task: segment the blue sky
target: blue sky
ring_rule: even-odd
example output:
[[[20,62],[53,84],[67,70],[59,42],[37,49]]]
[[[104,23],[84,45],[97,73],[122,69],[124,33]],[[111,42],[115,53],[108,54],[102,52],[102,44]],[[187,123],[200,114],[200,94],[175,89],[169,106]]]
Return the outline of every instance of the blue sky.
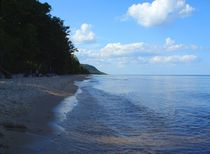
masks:
[[[210,74],[210,15],[210,0],[204,0],[200,1],[196,0],[116,0],[111,1],[103,0],[41,0],[41,2],[48,2],[52,7],[52,14],[57,16],[64,20],[66,25],[71,26],[71,39],[79,50],[77,56],[81,63],[86,63],[91,64],[97,67],[102,71],[112,74],[201,74]]]

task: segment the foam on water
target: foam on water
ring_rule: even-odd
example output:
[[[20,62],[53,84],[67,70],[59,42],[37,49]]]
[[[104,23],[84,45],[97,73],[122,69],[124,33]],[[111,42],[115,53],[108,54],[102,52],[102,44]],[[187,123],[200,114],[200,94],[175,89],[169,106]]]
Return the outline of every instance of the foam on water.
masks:
[[[67,114],[71,112],[78,103],[77,96],[79,94],[82,92],[81,89],[78,89],[75,95],[65,98],[58,106],[56,109],[56,115],[59,121],[64,122],[62,121],[66,120],[67,116]]]

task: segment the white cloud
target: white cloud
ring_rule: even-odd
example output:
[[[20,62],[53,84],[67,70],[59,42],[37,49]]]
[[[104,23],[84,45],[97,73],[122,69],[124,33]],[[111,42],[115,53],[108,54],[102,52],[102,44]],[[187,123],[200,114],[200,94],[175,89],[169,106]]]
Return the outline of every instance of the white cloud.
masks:
[[[187,48],[187,46],[182,44],[176,44],[176,41],[170,38],[166,38],[165,42],[165,46],[164,46],[166,50],[171,51],[175,51],[185,49]]]
[[[184,55],[182,56],[175,55],[171,56],[158,56],[152,57],[149,61],[149,62],[156,63],[181,63],[192,62],[196,60],[197,58],[197,56],[193,55]]]
[[[176,41],[169,37],[167,39],[166,37],[165,44],[163,47],[166,51],[174,51],[189,50],[195,50],[199,48],[197,45],[190,45],[180,44],[176,43]]]
[[[130,17],[134,18],[138,23],[139,24],[146,27],[150,27],[160,25],[164,23],[173,18],[180,18],[186,17],[192,14],[192,13],[195,9],[191,6],[188,4],[187,4],[185,0],[155,0],[151,3],[145,2],[144,3],[134,4],[128,8],[127,15]]]
[[[83,49],[79,49],[79,52],[76,53],[78,56],[88,58],[92,58],[99,59],[101,57],[99,52],[98,52],[94,50]]]
[[[88,57],[101,59],[106,58],[118,58],[126,56],[131,56],[133,54],[137,53],[141,53],[146,52],[145,50],[146,48],[143,42],[138,42],[140,43],[123,44],[119,43],[109,43],[105,46],[102,48],[95,50],[80,49],[77,55],[85,57],[85,56]]]
[[[100,54],[102,57],[117,56],[129,55],[130,54],[144,50],[145,46],[143,42],[138,42],[140,43],[123,44],[119,43],[108,43],[105,47],[100,50]]]
[[[85,23],[83,23],[80,28],[81,29],[76,30],[75,34],[73,35],[73,39],[75,43],[91,43],[96,41],[96,37],[95,33],[91,31],[91,27],[93,27],[89,24]]]

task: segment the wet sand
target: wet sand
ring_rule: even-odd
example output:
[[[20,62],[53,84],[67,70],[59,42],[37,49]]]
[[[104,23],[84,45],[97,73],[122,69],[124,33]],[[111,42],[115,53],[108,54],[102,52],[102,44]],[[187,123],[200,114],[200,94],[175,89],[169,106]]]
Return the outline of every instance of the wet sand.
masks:
[[[73,95],[77,90],[77,86],[73,85],[75,81],[83,80],[86,76],[56,76],[54,77],[30,78],[18,78],[10,80],[6,80],[2,79],[0,81],[0,154],[9,153],[35,153],[34,148],[26,145],[46,137],[53,131],[49,124],[55,117],[53,110],[64,98]]]

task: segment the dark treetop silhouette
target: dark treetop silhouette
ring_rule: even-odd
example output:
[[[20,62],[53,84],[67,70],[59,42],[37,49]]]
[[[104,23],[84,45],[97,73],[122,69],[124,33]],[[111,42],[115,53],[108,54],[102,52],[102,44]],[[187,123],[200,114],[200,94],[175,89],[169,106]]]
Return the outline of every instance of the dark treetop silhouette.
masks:
[[[65,26],[61,19],[50,14],[51,6],[47,3],[42,4],[37,0],[0,0],[0,74],[2,74],[6,77],[10,77],[12,73],[13,74],[22,73],[26,75],[35,74],[37,75],[42,74],[47,74],[51,73],[56,74],[87,73],[89,72],[82,67],[77,59],[73,53],[77,50],[69,39],[68,36],[70,32],[69,27]]]

